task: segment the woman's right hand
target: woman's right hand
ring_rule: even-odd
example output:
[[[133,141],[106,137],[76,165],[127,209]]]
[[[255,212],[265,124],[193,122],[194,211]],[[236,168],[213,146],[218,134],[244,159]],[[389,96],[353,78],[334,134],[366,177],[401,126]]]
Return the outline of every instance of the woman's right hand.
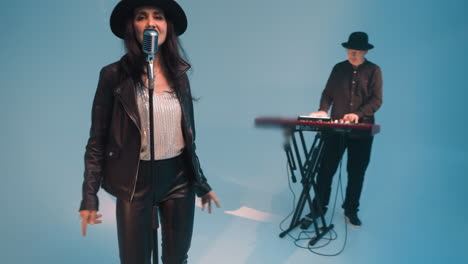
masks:
[[[82,210],[80,211],[81,223],[82,235],[84,236],[86,235],[86,231],[87,225],[88,224],[92,225],[101,223],[103,221],[98,219],[103,216],[101,215],[103,214],[97,214],[97,211],[95,210]]]

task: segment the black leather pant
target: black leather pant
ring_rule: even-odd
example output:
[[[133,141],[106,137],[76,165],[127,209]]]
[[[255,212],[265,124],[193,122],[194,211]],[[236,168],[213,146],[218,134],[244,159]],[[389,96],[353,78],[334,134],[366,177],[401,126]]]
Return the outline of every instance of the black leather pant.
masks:
[[[359,207],[359,202],[362,191],[365,172],[369,164],[373,137],[360,137],[331,134],[326,136],[323,150],[323,154],[317,178],[317,190],[319,199],[323,210],[326,210],[328,204],[330,199],[332,180],[343,154],[346,149],[348,150],[348,159],[347,163],[348,181],[346,192],[345,200],[342,206],[347,214],[352,214],[357,212]],[[316,206],[316,197],[314,200],[314,206]]]
[[[158,254],[153,242],[157,224],[157,211],[159,212],[161,227],[162,253],[161,258],[164,264],[176,264],[187,263],[188,251],[190,246],[193,228],[195,197],[192,185],[188,178],[184,154],[175,158],[153,162],[153,171],[155,176],[151,178],[150,167],[150,161],[140,161],[139,172],[134,200],[131,202],[118,199],[116,213],[120,258],[122,264],[151,264],[152,253],[155,263]]]

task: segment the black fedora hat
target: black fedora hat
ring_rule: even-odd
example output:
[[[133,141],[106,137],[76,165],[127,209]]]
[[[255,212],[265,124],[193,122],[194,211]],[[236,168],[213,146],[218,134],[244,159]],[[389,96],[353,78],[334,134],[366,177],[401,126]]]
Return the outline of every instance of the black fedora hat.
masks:
[[[368,43],[368,35],[364,32],[355,32],[351,33],[347,42],[342,43],[342,46],[348,49],[359,50],[369,50],[373,48],[374,47],[373,45]]]
[[[128,18],[132,16],[135,8],[145,6],[154,6],[160,8],[164,13],[167,19],[172,22],[174,26],[174,30],[177,36],[182,35],[185,31],[187,27],[187,19],[185,14],[182,8],[173,0],[121,0],[115,7],[111,15],[110,20],[110,26],[113,33],[118,37],[124,39],[125,37],[125,24]]]

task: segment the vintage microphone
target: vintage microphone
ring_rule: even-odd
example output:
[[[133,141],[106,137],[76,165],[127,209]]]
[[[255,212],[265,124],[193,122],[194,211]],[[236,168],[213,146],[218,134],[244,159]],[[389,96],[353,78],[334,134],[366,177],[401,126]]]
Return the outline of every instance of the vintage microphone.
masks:
[[[143,52],[147,55],[146,60],[148,64],[147,67],[148,81],[153,80],[154,82],[154,68],[153,66],[154,58],[157,52],[158,48],[158,33],[156,30],[152,29],[146,29],[143,33]],[[153,82],[149,82],[149,89],[153,91],[154,87]]]
[[[143,33],[143,52],[146,54],[147,68],[149,103],[149,109],[150,141],[150,176],[152,180],[152,184],[155,184],[155,176],[153,170],[153,164],[155,159],[154,154],[154,122],[153,103],[154,81],[154,67],[153,62],[158,49],[158,32],[153,29],[146,29]],[[158,215],[158,210],[157,205],[153,205],[152,208],[153,217],[152,226],[153,246],[152,244],[153,252],[153,263],[158,263],[158,241],[157,230],[159,226]]]

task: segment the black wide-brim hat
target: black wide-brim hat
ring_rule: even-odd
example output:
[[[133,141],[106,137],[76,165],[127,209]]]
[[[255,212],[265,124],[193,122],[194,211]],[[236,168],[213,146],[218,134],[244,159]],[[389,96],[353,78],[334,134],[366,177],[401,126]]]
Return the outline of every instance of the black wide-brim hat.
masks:
[[[119,38],[124,39],[125,37],[125,29],[128,18],[132,17],[135,8],[145,6],[153,6],[161,9],[164,13],[166,19],[172,22],[174,27],[175,34],[178,36],[182,35],[185,31],[187,27],[187,19],[185,13],[179,4],[178,4],[173,0],[121,0],[115,7],[111,15],[110,20],[110,26],[113,33]]]
[[[368,43],[368,35],[364,32],[355,32],[351,33],[347,42],[342,43],[342,46],[348,49],[359,50],[369,50],[373,48],[374,47],[373,45]]]

